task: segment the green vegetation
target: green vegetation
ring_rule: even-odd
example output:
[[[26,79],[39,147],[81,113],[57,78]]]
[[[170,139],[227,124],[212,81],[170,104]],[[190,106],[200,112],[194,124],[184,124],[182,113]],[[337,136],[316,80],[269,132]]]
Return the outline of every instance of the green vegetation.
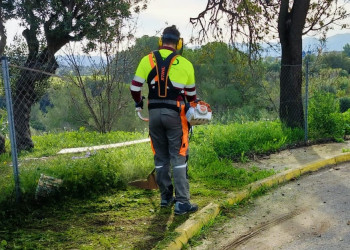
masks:
[[[21,205],[15,204],[14,189],[8,139],[5,145],[7,153],[0,155],[0,249],[77,249],[133,248],[140,249],[154,247],[158,249],[176,236],[174,229],[188,217],[173,217],[172,211],[159,209],[159,191],[143,191],[127,186],[129,181],[146,177],[153,168],[153,156],[148,143],[73,155],[57,155],[58,151],[65,148],[90,146],[128,141],[147,137],[145,130],[147,123],[135,122],[134,105],[129,95],[128,85],[140,58],[157,47],[157,37],[145,36],[135,40],[135,45],[124,50],[119,45],[132,41],[131,31],[125,30],[124,21],[132,13],[128,10],[132,4],[136,12],[147,6],[140,5],[146,1],[125,2],[115,5],[115,1],[92,1],[76,5],[67,1],[54,5],[49,0],[45,5],[28,2],[5,8],[5,20],[15,15],[26,27],[26,42],[34,46],[23,46],[20,40],[6,52],[17,66],[24,64],[26,56],[31,57],[34,64],[40,61],[38,69],[62,75],[65,80],[49,79],[48,73],[29,78],[27,72],[11,67],[11,79],[15,96],[28,86],[28,98],[14,98],[16,125],[26,131],[24,143],[19,143],[22,201]],[[303,127],[302,91],[291,93],[289,85],[301,89],[301,66],[291,75],[277,58],[258,58],[251,54],[260,46],[253,46],[248,54],[221,42],[211,42],[198,49],[184,49],[184,56],[192,62],[195,68],[198,96],[211,104],[214,114],[213,125],[195,127],[190,149],[189,172],[192,199],[202,207],[210,202],[223,200],[228,192],[242,189],[248,184],[274,174],[274,170],[262,170],[254,166],[238,167],[237,162],[245,163],[257,155],[269,154],[299,143],[304,140],[304,131],[300,128],[285,128],[278,117],[291,126]],[[307,59],[310,63],[309,124],[309,140],[314,141],[320,139],[343,140],[345,135],[350,135],[350,45],[346,44],[342,53],[334,52],[316,56],[308,54]],[[78,41],[85,37],[87,41],[84,52],[91,60],[89,66],[80,64],[70,55],[70,65],[58,65],[54,57],[60,48],[71,40]],[[34,199],[38,180],[41,174],[63,179],[63,184],[58,194],[45,202],[39,202]],[[8,134],[8,129],[4,98],[0,98],[0,129],[2,134]],[[90,52],[96,52],[99,47],[105,54],[101,63],[94,64]],[[66,9],[73,9],[75,15],[66,15]],[[251,196],[265,192],[264,187]],[[293,60],[286,64],[297,65]],[[311,11],[318,12],[316,7]]]
[[[310,133],[311,137],[316,138],[327,138],[331,137],[337,140],[342,140],[344,136],[345,124],[343,116],[348,116],[348,113],[340,113],[339,103],[336,99],[334,94],[327,92],[315,92],[312,100],[310,104],[310,122],[309,120],[310,128]]]
[[[147,123],[135,122],[134,106],[131,100],[118,118],[112,129],[124,131],[101,133],[93,131],[93,126],[87,125],[78,118],[83,115],[89,120],[87,107],[74,105],[85,103],[78,89],[73,89],[72,83],[61,81],[52,81],[48,93],[32,108],[31,117],[32,138],[35,147],[29,151],[20,151],[20,177],[23,202],[19,207],[14,200],[14,188],[10,154],[2,154],[0,158],[0,249],[15,248],[41,249],[46,248],[111,248],[124,249],[129,247],[140,248],[154,247],[159,249],[177,234],[173,230],[184,221],[187,217],[173,217],[171,210],[159,210],[159,191],[145,191],[132,188],[127,185],[130,180],[144,179],[153,168],[153,157],[149,144],[145,143],[119,148],[101,150],[88,154],[56,155],[62,149],[115,143],[145,138]],[[214,111],[213,125],[195,127],[190,146],[189,173],[192,200],[202,207],[214,200],[219,202],[225,199],[228,192],[242,189],[248,184],[274,174],[274,170],[262,170],[253,166],[239,168],[237,162],[246,163],[254,156],[269,154],[302,142],[304,138],[304,131],[299,128],[285,128],[278,119],[280,61],[272,58],[254,61],[249,66],[246,55],[233,49],[222,43],[210,43],[197,50],[184,49],[184,55],[192,61],[196,70],[199,96],[210,103]],[[349,105],[350,81],[347,54],[333,53],[317,57],[310,55],[309,132],[309,140],[329,139],[340,141],[350,134],[350,114]],[[62,179],[63,184],[58,195],[45,203],[39,203],[33,199],[40,174]],[[154,37],[145,37],[140,39],[131,52],[140,57],[154,42]],[[8,133],[6,111],[0,111],[1,132]],[[88,95],[94,97],[99,81],[88,83]],[[10,148],[7,140],[6,147],[8,153]]]
[[[54,155],[65,145],[69,147],[79,147],[115,143],[129,140],[145,138],[143,133],[114,132],[103,134],[85,131],[82,127],[79,131],[45,135],[32,137],[37,146],[30,152],[21,152],[21,187],[25,200],[29,201],[33,199],[36,185],[41,173],[65,180],[61,193],[76,196],[87,195],[93,193],[102,193],[111,189],[125,189],[128,181],[144,177],[152,170],[153,166],[152,154],[147,143],[120,148],[103,150],[91,153],[90,157],[85,158],[80,155],[73,157],[69,155]],[[242,187],[254,181],[273,174],[273,171],[261,171],[255,167],[250,170],[235,168],[232,160],[247,161],[250,155],[273,152],[293,142],[300,141],[303,133],[299,130],[287,130],[282,128],[279,122],[265,122],[225,125],[210,125],[196,128],[191,143],[190,175],[194,186],[198,186],[198,194],[212,195],[217,190],[231,190]],[[8,166],[9,159],[4,157],[2,171],[7,172],[0,178],[4,178],[2,190],[7,190],[7,183],[11,183],[11,170]],[[2,202],[13,200],[12,192],[2,194]],[[32,157],[47,157],[41,160]]]
[[[0,224],[0,239],[2,248],[12,248],[16,246],[23,248],[110,248],[125,249],[125,235],[128,235],[127,245],[135,247],[155,247],[159,249],[175,235],[174,229],[186,220],[186,217],[173,217],[172,210],[160,210],[159,205],[159,191],[147,191],[135,189],[126,185],[130,180],[144,179],[153,168],[153,155],[147,142],[120,148],[100,150],[86,155],[82,153],[73,155],[55,155],[59,150],[67,146],[76,147],[115,143],[133,139],[139,139],[147,137],[144,133],[114,132],[104,134],[88,131],[82,128],[78,131],[32,136],[36,146],[31,152],[21,152],[20,157],[21,189],[23,196],[23,202],[21,206],[16,205],[14,199],[14,186],[9,154],[2,155],[0,169],[0,203],[2,208]],[[206,125],[195,127],[190,146],[189,174],[192,200],[202,207],[214,200],[218,202],[224,200],[228,192],[242,189],[248,184],[274,174],[274,170],[262,170],[253,166],[242,168],[236,167],[236,162],[246,162],[255,155],[263,155],[272,153],[303,141],[303,130],[286,128],[279,121],[259,121],[254,122]],[[334,94],[319,94],[315,92],[313,101],[319,105],[310,104],[311,129],[326,131],[322,134],[340,139],[350,130],[350,111],[340,113]],[[45,204],[35,202],[34,197],[40,173],[62,179],[63,184],[58,195]],[[326,119],[331,125],[324,121],[322,129],[315,126],[317,119]],[[144,242],[139,239],[147,237]]]
[[[132,234],[127,244],[147,246],[155,246],[157,242],[174,237],[174,229],[187,218],[174,218],[171,211],[159,210],[159,191],[147,191],[139,190],[126,186],[129,181],[146,177],[153,168],[153,155],[147,142],[122,148],[100,150],[85,158],[82,154],[74,155],[55,155],[62,145],[79,146],[115,142],[129,138],[137,139],[144,137],[144,134],[119,132],[108,134],[97,134],[82,130],[76,132],[68,132],[55,135],[51,134],[35,136],[36,146],[33,151],[21,154],[21,189],[23,193],[23,206],[14,210],[9,208],[14,206],[13,185],[11,167],[4,161],[0,167],[2,216],[0,228],[7,228],[0,233],[0,240],[6,241],[6,246],[10,248],[17,246],[24,248],[63,248],[90,247],[105,247],[124,248],[123,235]],[[258,123],[201,126],[195,129],[190,148],[189,173],[192,199],[202,207],[212,201],[225,199],[227,191],[238,190],[250,183],[274,174],[272,170],[267,171],[252,167],[244,169],[235,167],[234,160],[248,160],[249,155],[272,152],[293,142],[300,140],[300,132],[283,130],[279,123],[266,121]],[[63,185],[58,196],[45,205],[34,202],[34,192],[41,173],[63,179]],[[252,139],[258,132],[261,143],[251,144]],[[139,242],[147,234],[149,241]],[[48,156],[40,159],[33,159],[32,156]]]
[[[47,99],[35,106],[32,112],[33,141],[35,146],[32,150],[20,152],[20,174],[23,202],[20,207],[15,205],[12,169],[10,165],[10,153],[2,154],[0,160],[0,202],[2,209],[0,215],[0,249],[17,247],[22,248],[115,248],[124,249],[130,246],[142,248],[150,246],[161,249],[164,244],[176,236],[174,229],[184,221],[187,217],[173,217],[171,210],[159,210],[159,191],[142,191],[130,187],[126,184],[131,180],[144,179],[153,168],[153,156],[148,143],[144,143],[120,148],[100,150],[86,155],[82,153],[73,155],[56,155],[59,150],[69,147],[80,147],[115,143],[146,138],[146,132],[111,132],[102,134],[83,127],[77,118],[79,113],[84,113],[84,109],[73,109],[68,97],[69,83],[55,83],[49,91]],[[195,127],[190,146],[189,174],[192,200],[202,207],[210,202],[223,200],[228,192],[242,189],[248,184],[274,174],[273,170],[262,170],[254,166],[239,168],[237,162],[245,163],[257,155],[265,155],[300,143],[304,138],[304,130],[284,127],[276,118],[278,105],[278,61],[269,59],[256,63],[253,68],[248,67],[243,56],[220,43],[208,44],[205,50],[185,50],[189,57],[198,58],[194,65],[200,73],[198,89],[202,98],[212,104],[215,116],[212,125]],[[347,96],[350,92],[349,72],[344,69],[318,68],[314,58],[309,59],[313,76],[310,80],[309,139],[313,141],[326,138],[341,141],[345,135],[350,135],[350,113]],[[37,183],[41,174],[63,179],[63,184],[58,195],[45,204],[37,203],[34,199]],[[114,129],[122,129],[126,131],[143,131],[147,124],[136,122],[131,101],[123,116],[119,117]],[[235,71],[228,82],[222,76]],[[8,128],[4,121],[0,130],[6,132]],[[210,73],[220,72],[220,77],[215,77]],[[6,113],[1,113],[1,120],[6,120]],[[324,60],[324,65],[330,64],[331,60]],[[214,63],[207,59],[208,52]],[[9,153],[9,141],[5,145]],[[129,237],[125,246],[125,235]],[[62,132],[64,127],[70,131]]]

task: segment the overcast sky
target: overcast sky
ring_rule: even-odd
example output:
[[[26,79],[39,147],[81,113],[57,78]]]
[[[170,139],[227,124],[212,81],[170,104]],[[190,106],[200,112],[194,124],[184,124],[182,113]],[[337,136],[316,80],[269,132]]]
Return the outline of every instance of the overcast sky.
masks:
[[[207,1],[203,0],[151,0],[146,11],[142,12],[140,15],[139,23],[138,27],[137,36],[147,35],[151,36],[156,35],[161,35],[156,33],[163,30],[166,27],[170,25],[176,25],[178,28],[183,38],[188,41],[191,36],[192,29],[193,27],[190,23],[190,17],[196,17],[199,13],[205,9]]]
[[[173,24],[177,26],[183,38],[188,41],[191,35],[192,30],[192,26],[189,21],[190,17],[194,17],[201,11],[206,7],[206,1],[202,0],[150,0],[150,3],[148,4],[148,8],[139,15],[138,26],[136,36],[140,37],[144,35],[154,36],[168,26]],[[6,23],[8,39],[10,41],[12,40],[16,33],[20,35],[23,29],[19,26],[17,20],[11,20]]]
[[[207,1],[203,0],[150,0],[147,10],[143,11],[139,16],[138,24],[138,28],[136,33],[136,37],[140,37],[144,35],[155,36],[153,35],[159,36],[161,31],[167,26],[175,24],[181,33],[181,35],[187,44],[191,36],[193,27],[189,21],[190,17],[196,17],[201,11],[205,9]],[[11,41],[16,33],[21,33],[21,29],[16,21],[12,20],[7,23],[8,40]],[[339,33],[348,33],[350,30],[335,30],[337,31],[332,31],[327,35],[330,36]]]
[[[143,35],[148,35],[150,36],[158,34],[155,32],[162,30],[169,25],[175,24],[178,28],[186,42],[191,36],[193,26],[189,21],[190,17],[195,17],[206,8],[207,0],[150,0],[147,10],[140,14],[139,28],[136,35],[139,37]],[[342,33],[350,33],[350,30],[342,30],[336,29],[328,33],[328,37],[329,36]],[[350,12],[350,4],[348,4],[348,8]]]

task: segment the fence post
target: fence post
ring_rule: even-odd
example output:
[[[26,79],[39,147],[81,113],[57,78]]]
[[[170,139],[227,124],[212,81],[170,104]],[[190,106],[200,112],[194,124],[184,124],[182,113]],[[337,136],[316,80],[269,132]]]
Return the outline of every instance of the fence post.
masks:
[[[1,59],[4,82],[4,86],[6,99],[6,105],[7,109],[9,126],[9,130],[11,146],[11,152],[13,168],[15,185],[16,199],[17,202],[20,202],[21,198],[20,183],[19,174],[18,161],[17,148],[14,121],[13,113],[12,98],[10,81],[9,72],[8,61],[7,57],[3,56]]]
[[[305,121],[304,128],[304,138],[306,145],[308,141],[308,94],[309,76],[309,61],[307,56],[305,62],[306,60],[305,81],[305,116],[304,123]]]

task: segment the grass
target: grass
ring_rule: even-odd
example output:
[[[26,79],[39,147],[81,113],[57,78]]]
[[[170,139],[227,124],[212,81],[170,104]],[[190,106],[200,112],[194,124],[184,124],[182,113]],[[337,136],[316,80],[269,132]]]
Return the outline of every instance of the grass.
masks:
[[[104,134],[97,132],[86,131],[83,127],[79,131],[75,131],[59,133],[51,134],[46,134],[39,136],[33,136],[32,139],[36,147],[30,152],[24,152],[22,156],[33,157],[38,157],[49,156],[55,154],[62,149],[65,148],[83,147],[97,145],[107,144],[111,144],[121,142],[130,141],[139,139],[143,139],[148,136],[145,134],[135,132],[135,133],[119,131],[115,131],[108,133]]]
[[[153,155],[147,143],[134,145],[123,148],[101,150],[87,158],[72,158],[72,155],[55,155],[61,148],[87,146],[144,138],[144,134],[138,133],[113,132],[107,135],[82,131],[58,134],[51,134],[34,137],[36,148],[31,152],[20,153],[21,188],[25,204],[13,210],[14,202],[12,170],[5,158],[0,164],[0,185],[1,191],[0,202],[2,209],[0,215],[0,248],[55,249],[66,248],[97,249],[95,248],[135,249],[160,248],[175,236],[174,229],[186,220],[186,216],[174,217],[171,210],[160,210],[159,205],[159,191],[147,191],[139,190],[126,186],[129,181],[146,177],[153,168]],[[244,169],[235,166],[234,160],[247,160],[249,155],[273,152],[291,143],[300,139],[300,131],[284,130],[278,122],[263,122],[257,124],[253,123],[241,124],[202,126],[196,129],[190,145],[189,173],[191,199],[202,207],[213,201],[224,200],[229,191],[238,190],[250,183],[274,174],[273,170],[261,170],[255,167]],[[45,205],[34,202],[34,195],[37,183],[41,173],[64,180],[58,200],[52,200]],[[29,157],[40,157],[49,156],[43,159],[28,160]],[[259,134],[254,144],[254,137]]]

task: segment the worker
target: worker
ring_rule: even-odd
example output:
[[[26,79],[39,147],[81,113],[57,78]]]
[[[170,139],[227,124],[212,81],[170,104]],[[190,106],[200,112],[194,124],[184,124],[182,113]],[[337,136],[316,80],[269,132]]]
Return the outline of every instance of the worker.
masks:
[[[188,138],[189,126],[186,119],[185,112],[185,102],[196,101],[196,93],[194,71],[192,63],[182,56],[177,54],[176,50],[181,50],[183,45],[183,41],[177,28],[174,25],[169,27],[165,28],[159,41],[159,50],[153,52],[143,57],[138,66],[134,77],[131,84],[130,91],[136,107],[143,108],[143,98],[141,92],[142,87],[145,82],[148,84],[149,92],[148,98],[149,120],[149,130],[151,142],[151,146],[154,154],[154,161],[156,172],[156,180],[160,190],[161,200],[160,207],[170,207],[175,203],[174,214],[180,215],[199,210],[195,203],[190,203],[189,184],[187,172],[188,168],[187,162],[188,156]],[[172,182],[172,176],[174,180],[175,192],[174,198],[174,188]]]

